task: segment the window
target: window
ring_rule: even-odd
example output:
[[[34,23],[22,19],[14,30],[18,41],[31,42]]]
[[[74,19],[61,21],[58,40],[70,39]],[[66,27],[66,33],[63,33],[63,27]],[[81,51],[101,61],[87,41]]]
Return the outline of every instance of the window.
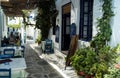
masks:
[[[86,41],[90,41],[92,38],[92,21],[93,17],[92,19],[93,15],[92,17],[93,13],[93,0],[80,0],[80,25],[79,38],[82,40]]]

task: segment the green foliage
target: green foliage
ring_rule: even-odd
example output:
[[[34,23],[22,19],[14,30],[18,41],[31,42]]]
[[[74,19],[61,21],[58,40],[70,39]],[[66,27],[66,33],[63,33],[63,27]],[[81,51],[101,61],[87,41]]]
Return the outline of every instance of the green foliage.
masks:
[[[85,73],[86,74],[90,75],[94,75],[95,77],[96,78],[103,78],[103,74],[108,73],[108,67],[110,67],[110,65],[114,65],[112,64],[116,62],[116,59],[112,59],[117,57],[116,52],[116,48],[111,48],[108,46],[104,46],[104,47],[98,50],[98,52],[95,51],[94,48],[90,47],[81,48],[76,51],[74,55],[73,57],[72,55],[71,62],[72,66],[76,69],[77,72],[81,71]]]
[[[6,23],[8,27],[15,28],[20,28],[21,25],[20,20],[21,19],[17,17],[17,19],[14,18],[16,17],[7,17],[7,22],[6,20],[7,23]],[[8,18],[12,20],[14,20],[19,21],[19,23],[8,23],[9,22]]]
[[[25,30],[27,26],[33,26],[35,24],[31,24],[29,18],[29,17],[31,10],[22,10],[23,14],[22,13],[23,17],[22,15],[23,19],[23,22]]]
[[[120,69],[118,69],[111,67],[113,68],[109,68],[109,73],[107,74],[105,74],[104,78],[120,78]]]
[[[96,23],[98,23],[97,27],[98,31],[97,35],[95,36],[91,42],[91,46],[95,48],[96,50],[104,46],[107,46],[105,45],[109,42],[107,41],[110,41],[110,38],[112,34],[112,32],[110,24],[111,17],[114,15],[112,11],[112,0],[101,0],[104,2],[102,6],[102,9],[103,15],[99,20],[98,18],[98,22]]]
[[[20,24],[16,25],[18,24],[14,25],[8,25],[8,27],[19,28],[20,28]]]
[[[34,42],[40,43],[41,41],[41,35],[38,35],[36,41]]]
[[[96,57],[96,53],[91,49],[93,48],[87,47],[85,48],[81,48],[76,51],[74,55],[71,59],[71,62],[72,66],[77,70],[75,71],[79,71],[77,72],[81,71],[87,74],[92,74],[91,70],[90,70],[92,66],[92,64],[96,62],[96,59],[92,57]]]
[[[27,24],[27,20],[25,19],[28,17],[27,13],[28,15],[28,10],[23,10],[23,22],[26,29]]]
[[[36,23],[35,27],[41,30],[42,37],[42,41],[43,40],[47,39],[49,31],[49,30],[51,27],[53,22],[51,21],[54,19],[56,19],[57,11],[55,5],[55,0],[39,0],[38,8],[38,12],[39,12],[37,16],[36,17]]]
[[[118,46],[113,48],[112,49],[109,45],[108,47],[108,43],[110,40],[110,38],[112,34],[112,32],[110,24],[111,17],[114,15],[112,11],[112,0],[100,0],[103,1],[102,9],[103,13],[103,16],[99,19],[98,20],[98,24],[97,26],[98,32],[91,42],[90,43],[91,46],[90,47],[80,48],[80,49],[76,51],[75,55],[71,58],[71,63],[72,65],[78,72],[81,71],[85,72],[87,74],[94,75],[95,77],[96,78],[103,78],[105,74],[109,72],[108,69],[110,67],[116,62],[117,54]],[[112,77],[115,78],[117,77]]]
[[[117,55],[115,54],[117,54],[116,51],[116,47],[114,48],[109,47],[111,46],[107,46],[109,41],[110,41],[110,38],[112,34],[111,26],[110,25],[111,17],[114,15],[112,11],[112,0],[102,0],[103,2],[102,8],[103,16],[99,19],[98,20],[97,24],[98,23],[97,27],[98,31],[97,35],[95,36],[91,42],[91,48],[92,46],[95,50],[95,51],[97,54],[98,64],[99,62],[97,70],[98,68],[99,72],[98,73],[97,71],[95,77],[98,78],[103,78],[104,74],[106,74],[108,69],[108,67],[110,67],[116,60]],[[104,67],[103,68],[103,69],[100,68]]]

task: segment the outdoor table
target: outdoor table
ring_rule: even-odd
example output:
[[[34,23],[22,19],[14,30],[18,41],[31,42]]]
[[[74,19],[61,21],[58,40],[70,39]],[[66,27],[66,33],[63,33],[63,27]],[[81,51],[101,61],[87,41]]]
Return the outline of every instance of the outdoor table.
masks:
[[[7,69],[11,68],[11,75],[12,77],[10,78],[26,78],[28,73],[26,72],[25,71],[26,67],[26,63],[24,58],[11,58],[12,61],[10,62],[0,64],[0,69]]]
[[[8,49],[12,48],[15,49],[15,56],[20,56],[21,54],[21,50],[22,52],[23,48],[15,46],[13,47],[0,47],[0,51],[2,55],[4,50],[4,49]]]

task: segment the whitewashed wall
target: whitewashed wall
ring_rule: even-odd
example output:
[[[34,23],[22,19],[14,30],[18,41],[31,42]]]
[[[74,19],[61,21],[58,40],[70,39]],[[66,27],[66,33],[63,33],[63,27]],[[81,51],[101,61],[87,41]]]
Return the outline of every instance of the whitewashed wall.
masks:
[[[76,31],[77,35],[79,34],[79,29],[80,15],[80,0],[59,0],[55,3],[57,3],[57,8],[59,12],[59,14],[57,18],[58,20],[59,18],[59,22],[57,21],[56,20],[57,23],[60,27],[60,32],[61,32],[61,28],[62,22],[61,23],[62,17],[62,12],[61,9],[62,11],[62,6],[70,2],[71,1],[72,1],[71,10],[71,24],[74,23],[76,24],[76,27],[77,31],[76,29],[77,33]],[[97,22],[96,24],[97,20],[96,19],[101,17],[102,16],[102,12],[101,8],[102,2],[101,2],[98,0],[94,0],[94,2],[93,6],[94,4],[93,9],[93,34],[92,32],[93,36],[95,36],[97,32],[96,28]],[[78,40],[78,46],[81,47],[82,47],[83,44],[89,46],[89,42],[85,42],[85,41]],[[59,38],[60,42],[59,43],[55,43],[56,47],[60,49],[58,50],[61,50],[61,33],[60,34],[60,38],[59,36],[60,40]],[[54,38],[56,37],[54,36],[52,36],[53,41],[54,40],[56,40]]]
[[[80,0],[61,0],[57,0],[56,5],[59,12],[58,17],[57,15],[57,19],[59,19],[59,21],[56,21],[57,23],[60,27],[60,32],[61,32],[61,28],[62,22],[61,23],[62,17],[62,13],[61,9],[62,11],[62,6],[70,2],[71,1],[72,1],[73,5],[73,7],[71,4],[71,23],[74,23],[72,22],[76,23],[77,28],[76,32],[77,30],[77,34],[79,34],[79,24],[80,18],[79,20],[80,16]],[[112,34],[110,44],[112,46],[116,46],[119,42],[120,44],[120,22],[119,24],[120,20],[120,5],[119,7],[120,1],[118,0],[113,0],[113,10],[115,15],[111,20]],[[97,25],[97,19],[100,18],[101,18],[102,14],[102,6],[103,2],[100,1],[102,0],[94,0],[93,9],[93,31],[92,33],[93,37],[96,35],[97,31],[96,27]],[[83,44],[89,46],[89,42],[85,42],[85,41],[78,40],[78,45],[80,48]],[[60,42],[59,43],[55,43],[56,47],[60,50],[61,50],[61,33],[60,34],[60,38],[59,36],[60,40],[59,38]],[[55,35],[52,35],[52,39],[55,40],[54,37],[55,39]]]
[[[34,43],[37,37],[40,33],[40,30],[39,29],[35,29],[34,30],[35,26],[28,26],[26,30],[26,36],[32,36],[33,38]],[[33,10],[32,10],[30,14],[31,18],[30,17],[30,22],[33,24],[37,23],[36,22],[34,19],[38,13],[38,8],[37,8]],[[25,31],[24,30],[24,32],[25,32]]]
[[[101,5],[102,7],[102,2],[99,0],[94,0],[93,7],[93,23],[92,34],[93,38],[96,34],[97,32],[96,25],[97,27],[97,19],[101,17],[102,15],[102,9]],[[83,45],[90,46],[89,42],[78,40],[78,47],[83,47]]]
[[[3,28],[3,20],[4,16],[3,12],[1,8],[1,5],[0,7],[0,47],[1,45],[2,34]]]
[[[4,13],[4,25],[3,32],[3,36],[2,37],[6,36],[7,38],[7,28],[8,28],[7,24],[6,20],[7,22],[6,17],[6,15]]]
[[[80,3],[79,0],[57,0],[56,5],[59,12],[59,14],[58,14],[56,22],[57,24],[60,28],[60,33],[59,37],[60,35],[59,39],[59,43],[56,43],[55,40],[55,35],[52,35],[51,38],[53,41],[55,46],[54,46],[57,50],[61,51],[61,33],[62,19],[62,6],[70,2],[71,1],[72,1],[71,8],[71,24],[74,23],[76,23],[77,34],[79,34],[79,21],[80,13],[79,15],[80,11],[79,13],[80,9],[79,6],[80,8],[79,3]],[[50,32],[52,33],[51,29]]]
[[[112,29],[112,34],[111,38],[110,45],[114,47],[115,46],[118,44],[120,44],[120,1],[118,0],[113,0],[113,10],[115,15],[113,17],[111,21]]]

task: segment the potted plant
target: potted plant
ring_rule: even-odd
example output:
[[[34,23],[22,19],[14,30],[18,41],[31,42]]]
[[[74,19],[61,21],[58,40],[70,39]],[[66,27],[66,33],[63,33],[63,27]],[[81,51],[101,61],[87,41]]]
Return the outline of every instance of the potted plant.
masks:
[[[38,43],[38,46],[41,42],[41,37],[42,36],[38,35],[36,41],[34,42]]]
[[[71,57],[71,63],[72,65],[75,69],[79,75],[84,76],[89,76],[87,75],[91,76],[94,75],[94,74],[91,69],[93,65],[94,64],[95,64],[96,60],[95,56],[96,58],[96,53],[94,51],[91,47],[84,47],[86,48],[81,48],[77,50],[76,51],[74,55],[74,56]]]
[[[104,75],[104,78],[120,78],[120,69],[114,68],[113,66],[112,68],[110,67],[108,71],[109,71],[109,73]]]
[[[104,74],[108,73],[108,68],[115,62],[116,52],[115,53],[116,49],[117,48],[110,48],[110,46],[105,46],[100,49],[96,51],[94,48],[90,47],[81,48],[77,50],[76,51],[74,55],[74,56],[71,57],[71,63],[72,65],[79,74],[80,75],[84,76],[85,77],[92,78],[94,76],[96,78],[103,78]]]

